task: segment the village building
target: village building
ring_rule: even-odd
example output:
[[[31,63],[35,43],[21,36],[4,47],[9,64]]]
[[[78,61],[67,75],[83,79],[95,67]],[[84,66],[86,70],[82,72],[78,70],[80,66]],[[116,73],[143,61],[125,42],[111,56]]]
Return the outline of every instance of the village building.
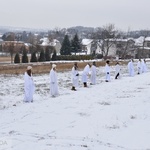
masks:
[[[84,53],[88,55],[95,54],[102,54],[102,52],[99,46],[98,47],[98,43],[99,45],[98,40],[88,39],[82,39],[81,45],[82,51],[82,53]]]
[[[57,54],[60,54],[61,44],[57,39],[48,40],[50,39],[46,37],[43,38],[42,39],[41,37],[39,46],[44,49],[45,52],[46,47],[53,47],[56,51]]]
[[[144,37],[142,36],[136,39],[135,40],[135,52],[136,50],[135,54],[136,52],[135,57],[136,58],[149,58],[150,56],[150,37]]]

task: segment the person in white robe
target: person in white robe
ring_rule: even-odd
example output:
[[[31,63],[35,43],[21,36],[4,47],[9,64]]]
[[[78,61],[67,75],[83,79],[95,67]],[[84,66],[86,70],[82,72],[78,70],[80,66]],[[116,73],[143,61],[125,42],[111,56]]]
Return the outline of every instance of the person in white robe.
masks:
[[[72,73],[71,71],[72,77],[71,75],[72,79],[72,89],[70,90],[76,91],[76,87],[78,87],[79,75],[78,71],[78,67],[77,63],[74,63],[74,66],[72,68]]]
[[[147,66],[145,58],[143,61],[142,59],[142,73],[146,73],[147,71]]]
[[[128,64],[129,77],[130,76],[132,76],[133,78],[134,74],[134,69],[133,60],[132,58]]]
[[[110,65],[109,67],[110,61],[108,60],[106,61],[105,70],[105,74],[106,80],[104,81],[109,82],[111,78],[110,77]]]
[[[120,79],[120,72],[121,68],[119,62],[117,62],[115,66],[115,79],[118,79],[118,76]]]
[[[90,78],[91,80],[91,85],[95,85],[96,83],[96,73],[97,67],[96,66],[96,62],[94,61],[91,67],[91,74],[90,72],[91,76]]]
[[[53,97],[59,96],[57,95],[59,94],[58,89],[57,76],[56,69],[56,64],[52,64],[52,69],[50,71],[50,95]]]
[[[143,65],[142,67],[142,62],[140,58],[137,64],[137,69],[138,73],[136,74],[141,74],[142,73],[142,69]]]
[[[90,75],[90,71],[91,65],[89,62],[84,68],[82,75],[82,80],[84,87],[87,87],[88,76]]]
[[[24,98],[24,102],[33,102],[33,96],[35,89],[35,87],[32,75],[32,66],[28,66],[26,71],[24,75],[24,82],[25,80],[24,85],[24,89],[25,93]]]

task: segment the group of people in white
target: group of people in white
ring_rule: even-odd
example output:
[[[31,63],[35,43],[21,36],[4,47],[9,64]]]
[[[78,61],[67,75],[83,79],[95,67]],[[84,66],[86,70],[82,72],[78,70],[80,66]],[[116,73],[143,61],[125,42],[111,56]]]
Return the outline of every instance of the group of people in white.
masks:
[[[139,59],[137,65],[137,72],[138,70],[137,74],[141,74],[147,72],[147,67],[145,58],[144,60]],[[132,58],[128,64],[129,76],[134,76],[135,72],[134,69],[134,65],[133,64],[134,60]]]
[[[25,94],[24,98],[24,102],[33,102],[33,95],[35,90],[35,86],[32,75],[32,66],[28,66],[24,76],[24,82],[25,80],[24,87]],[[96,62],[95,61],[91,64],[92,63],[87,63],[87,64],[84,68],[82,74],[82,82],[84,87],[88,87],[87,83],[90,78],[90,83],[91,85],[95,85],[96,84],[96,80],[97,72]],[[59,95],[57,78],[56,67],[57,66],[56,64],[52,64],[52,67],[50,71],[50,95],[53,97],[55,97]],[[71,90],[76,91],[76,87],[78,87],[79,77],[78,64],[75,62],[72,68],[71,74],[72,86]],[[147,70],[146,61],[144,60],[139,59],[137,65],[137,74],[141,74],[142,73],[147,72]],[[111,72],[110,65],[110,61],[108,60],[106,61],[105,70],[105,80],[106,82],[110,82],[111,78],[110,73]],[[132,58],[128,64],[129,77],[130,76],[134,76],[134,69],[133,60]],[[117,61],[115,65],[115,79],[117,79],[120,77],[120,73],[121,69],[119,62]]]

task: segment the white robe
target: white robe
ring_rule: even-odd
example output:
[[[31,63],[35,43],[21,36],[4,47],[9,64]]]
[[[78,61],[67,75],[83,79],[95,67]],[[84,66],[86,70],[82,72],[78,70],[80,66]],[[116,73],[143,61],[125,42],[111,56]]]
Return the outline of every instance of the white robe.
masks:
[[[142,73],[143,73],[147,72],[147,68],[146,61],[145,63],[142,59]]]
[[[90,66],[88,65],[86,65],[83,71],[82,76],[82,81],[83,83],[87,83],[88,77],[90,70]]]
[[[72,86],[74,87],[78,87],[78,84],[79,76],[76,75],[79,74],[77,69],[76,71],[74,67],[72,69],[72,73],[71,71],[72,75]]]
[[[55,97],[56,96],[59,94],[58,89],[57,76],[56,71],[55,71],[52,69],[51,68],[50,75],[50,92],[51,96]]]
[[[133,62],[131,60],[128,64],[129,77],[130,76],[134,76],[134,69]]]
[[[142,62],[140,61],[138,61],[137,66],[138,73],[141,74],[142,73],[143,65],[142,67]]]
[[[91,79],[90,77],[91,81],[91,84],[95,85],[96,83],[96,71],[97,69],[95,65],[92,65],[91,70]]]
[[[25,72],[24,79],[25,83],[24,84],[24,89],[25,93],[24,98],[24,102],[33,102],[33,95],[35,90],[35,86],[33,80],[32,75],[30,76],[26,73],[28,72]]]
[[[147,72],[148,68],[147,70],[147,66],[145,62],[144,63],[144,67],[143,71],[144,73]]]
[[[106,80],[109,81],[110,81],[110,68],[108,64],[106,64],[105,67]]]
[[[121,69],[119,64],[116,64],[115,69],[115,77],[119,72],[119,77],[120,75],[120,71]]]

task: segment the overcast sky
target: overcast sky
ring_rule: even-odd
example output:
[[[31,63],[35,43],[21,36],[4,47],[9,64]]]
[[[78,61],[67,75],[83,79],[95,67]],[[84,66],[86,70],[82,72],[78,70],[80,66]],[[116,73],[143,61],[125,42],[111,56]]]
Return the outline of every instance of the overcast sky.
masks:
[[[64,28],[75,26],[101,27],[107,24],[112,23],[119,29],[127,31],[130,27],[130,30],[143,29],[150,29],[150,21],[149,17],[150,13],[150,0],[0,0],[0,26],[13,26],[18,27],[41,28],[45,28],[54,29],[55,27]]]

